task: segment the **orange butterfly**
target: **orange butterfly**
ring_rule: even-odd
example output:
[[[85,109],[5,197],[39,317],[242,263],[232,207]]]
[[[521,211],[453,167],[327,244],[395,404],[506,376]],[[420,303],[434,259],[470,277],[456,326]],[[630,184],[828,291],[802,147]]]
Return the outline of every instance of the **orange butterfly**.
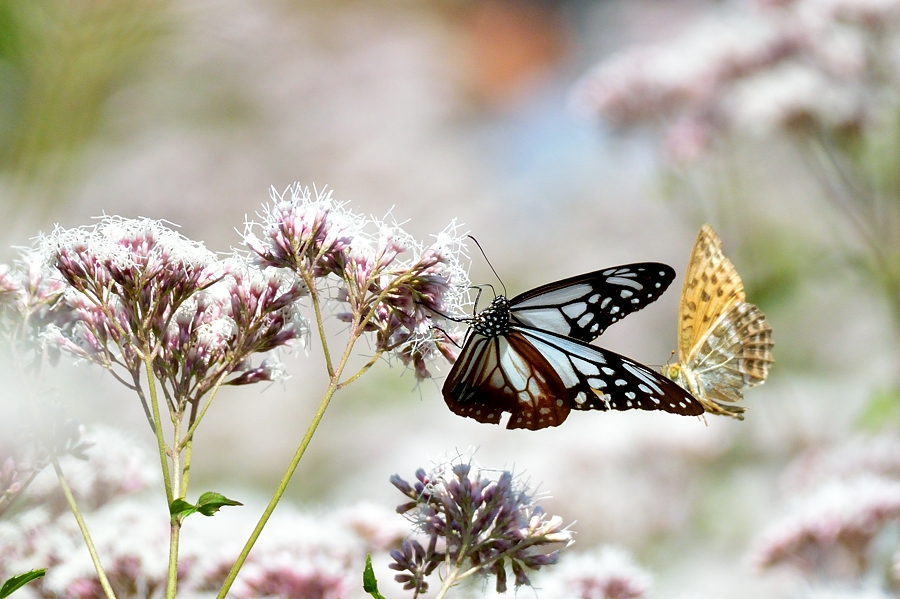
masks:
[[[704,225],[699,232],[688,266],[679,307],[679,327],[678,362],[662,369],[665,374],[699,400],[707,412],[742,419],[745,408],[733,404],[743,399],[743,388],[761,384],[767,379],[769,365],[773,363],[771,329],[761,311],[754,305],[747,302],[742,282],[733,264],[722,253],[720,240],[710,225]]]

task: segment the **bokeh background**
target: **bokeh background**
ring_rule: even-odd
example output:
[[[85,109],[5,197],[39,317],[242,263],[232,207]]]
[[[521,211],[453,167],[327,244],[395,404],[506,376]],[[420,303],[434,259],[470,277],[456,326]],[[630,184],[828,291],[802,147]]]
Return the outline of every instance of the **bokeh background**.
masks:
[[[309,0],[1,0],[0,5],[0,223],[7,261],[39,231],[87,224],[100,213],[165,219],[218,252],[238,244],[243,223],[277,190],[295,181],[327,188],[357,212],[391,216],[424,241],[455,218],[476,237],[512,295],[545,282],[620,263],[653,260],[674,265],[680,276],[664,298],[603,334],[601,345],[649,364],[664,364],[675,348],[678,289],[695,235],[703,222],[713,223],[744,280],[750,300],[763,308],[774,331],[776,364],[766,385],[747,392],[745,422],[680,418],[658,413],[575,413],[558,430],[509,431],[456,417],[443,406],[440,378],[417,385],[413,373],[386,363],[337,396],[289,490],[290,500],[303,507],[339,506],[364,499],[393,508],[402,498],[387,481],[451,452],[477,448],[476,459],[486,467],[515,469],[549,494],[546,509],[576,523],[580,550],[607,542],[625,546],[656,579],[653,598],[797,598],[815,583],[895,589],[892,566],[898,526],[878,521],[865,567],[853,573],[754,567],[759,534],[786,512],[810,463],[848,444],[890,439],[898,424],[897,195],[897,136],[896,6],[886,1],[727,2],[708,0]],[[223,390],[195,446],[195,484],[263,496],[277,483],[327,384],[316,345],[285,358],[291,379],[266,387]],[[794,98],[791,74],[761,89],[757,104],[735,102],[730,85],[755,90],[753,77],[786,57],[812,69],[816,66],[799,50],[749,65],[713,84],[698,75],[728,47],[737,56],[761,45],[754,23],[761,18],[800,19],[817,5],[875,10],[879,20],[847,22],[848,35],[822,36],[817,56],[856,56],[854,49],[884,57],[880,81],[864,65],[841,75],[856,93],[831,120]],[[51,376],[58,397],[84,424],[107,423],[148,444],[152,442],[138,402],[108,375],[64,361]],[[585,73],[629,48],[649,46],[657,53],[619,74],[620,82],[646,68],[658,78],[612,99],[601,94],[615,86],[615,68],[598,74],[599,99]],[[484,257],[470,245],[472,281],[498,284]],[[694,125],[689,150],[673,154],[671,125]],[[725,41],[695,33],[697,25],[734,34]],[[839,92],[823,86],[808,93],[813,102]],[[616,113],[637,97],[651,105]],[[651,86],[678,88],[672,100]]]

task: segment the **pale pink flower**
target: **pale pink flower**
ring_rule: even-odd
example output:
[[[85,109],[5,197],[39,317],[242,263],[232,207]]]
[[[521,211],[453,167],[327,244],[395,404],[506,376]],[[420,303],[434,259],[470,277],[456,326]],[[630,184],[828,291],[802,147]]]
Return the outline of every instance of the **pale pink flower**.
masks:
[[[636,563],[631,555],[623,549],[612,546],[603,546],[584,553],[567,553],[553,571],[539,580],[549,599],[635,599],[643,596],[650,590],[652,582],[650,574]]]
[[[856,437],[836,447],[810,449],[791,462],[782,476],[782,486],[790,492],[799,492],[808,491],[825,482],[836,480],[846,480],[868,475],[900,480],[900,436],[888,433],[870,437]]]
[[[782,564],[794,566],[804,572],[856,577],[865,571],[867,548],[873,537],[888,523],[900,519],[900,481],[870,476],[863,476],[852,480],[830,482],[822,485],[808,495],[794,502],[793,508],[785,515],[770,525],[760,534],[751,558],[756,567],[763,569]]]
[[[462,264],[465,254],[463,238],[453,222],[428,246],[417,241],[398,225],[387,220],[357,215],[332,198],[331,192],[318,192],[295,183],[282,193],[272,192],[272,204],[264,206],[260,223],[247,222],[243,240],[259,264],[285,269],[301,277],[307,285],[339,286],[333,298],[347,305],[336,316],[343,321],[361,326],[363,331],[374,335],[373,344],[376,350],[398,358],[413,369],[419,380],[430,376],[427,364],[440,355],[453,355],[452,345],[457,323],[447,317],[462,316],[468,303],[468,277]]]

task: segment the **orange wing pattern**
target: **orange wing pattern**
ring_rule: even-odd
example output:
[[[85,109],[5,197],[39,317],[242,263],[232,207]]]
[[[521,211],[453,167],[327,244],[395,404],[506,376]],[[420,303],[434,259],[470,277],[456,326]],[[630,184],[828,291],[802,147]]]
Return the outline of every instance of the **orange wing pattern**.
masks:
[[[698,347],[704,337],[722,316],[738,303],[744,302],[746,298],[741,280],[733,264],[721,252],[721,241],[710,225],[705,224],[701,229],[695,242],[685,277],[679,309],[679,360],[683,363],[689,359],[691,351]]]

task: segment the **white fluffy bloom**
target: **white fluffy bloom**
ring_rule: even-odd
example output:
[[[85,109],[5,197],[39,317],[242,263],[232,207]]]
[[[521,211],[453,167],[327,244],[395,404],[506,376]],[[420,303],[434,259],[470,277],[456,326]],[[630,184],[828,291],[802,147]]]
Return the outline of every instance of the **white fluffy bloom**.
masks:
[[[618,547],[610,546],[601,546],[591,551],[582,553],[570,553],[563,556],[558,566],[540,579],[540,586],[544,589],[547,599],[632,599],[641,597],[651,589],[652,578],[648,572],[637,564],[628,552]]]
[[[735,86],[726,105],[733,121],[740,127],[758,134],[769,135],[779,130],[808,122],[821,122],[831,128],[835,128],[858,121],[862,113],[861,91],[857,86],[827,77],[821,70],[795,63],[786,63],[742,81]]]
[[[869,540],[888,522],[900,519],[900,481],[871,476],[863,476],[851,481],[833,481],[822,485],[808,495],[795,501],[790,511],[767,527],[759,537],[752,559],[757,567],[764,568],[787,562],[805,569],[815,567],[823,560],[827,560],[829,549],[840,547],[852,553],[865,551]]]

